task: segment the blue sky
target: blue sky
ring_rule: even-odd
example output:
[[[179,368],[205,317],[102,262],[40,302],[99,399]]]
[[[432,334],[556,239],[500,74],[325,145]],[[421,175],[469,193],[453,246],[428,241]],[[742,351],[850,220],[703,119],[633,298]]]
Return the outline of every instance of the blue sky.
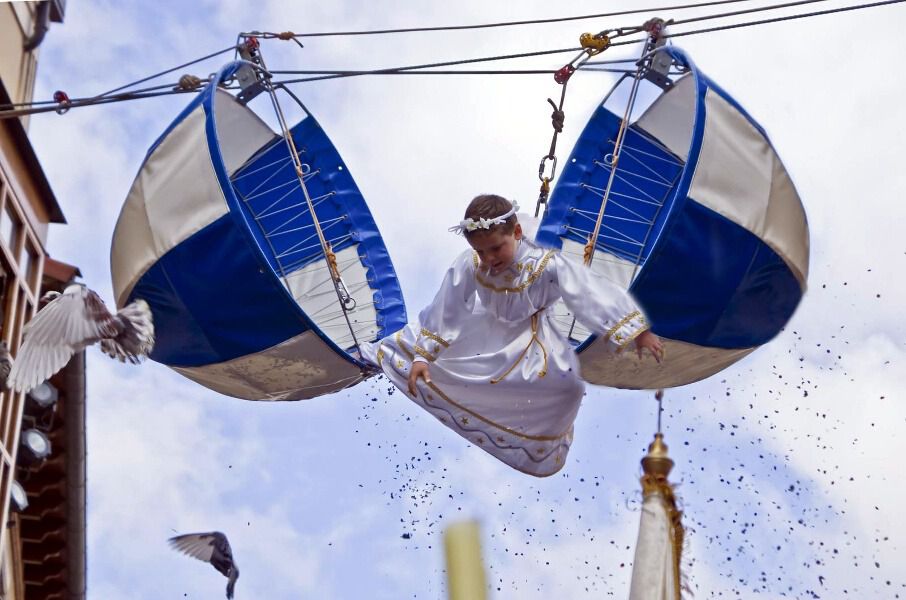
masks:
[[[575,442],[565,469],[542,481],[509,470],[447,430],[383,381],[370,381],[342,393],[300,403],[261,404],[221,397],[154,363],[128,369],[89,352],[89,597],[100,599],[212,598],[226,582],[215,570],[170,551],[165,539],[177,532],[219,529],[229,534],[241,572],[237,598],[436,598],[445,594],[440,532],[461,517],[480,519],[493,599],[626,597],[638,523],[638,463],[655,427],[655,404],[649,393],[590,388],[578,418]],[[684,38],[677,42],[765,127],[799,189],[809,217],[812,246],[809,291],[786,331],[745,360],[708,380],[666,393],[665,429],[689,529],[685,568],[695,597],[893,597],[906,594],[900,556],[906,543],[906,487],[890,464],[904,453],[906,326],[901,318],[906,260],[902,122],[906,122],[902,78],[895,72],[905,8],[899,5],[802,21]],[[548,97],[559,92],[551,77],[374,77],[305,84],[295,88],[338,146],[385,235],[412,315],[429,299],[463,241],[445,233],[474,194],[495,191],[531,205],[537,193],[536,164],[550,140]],[[229,46],[240,30],[311,31],[487,22],[603,12],[599,2],[557,5],[533,0],[513,5],[480,3],[329,2],[106,2],[83,0],[67,4],[66,24],[53,26],[40,50],[37,100],[63,88],[73,96],[88,96]],[[180,96],[33,116],[29,131],[70,224],[51,228],[49,250],[54,257],[79,265],[87,282],[110,301],[109,244],[118,210],[148,147],[188,101]],[[371,68],[574,46],[579,32],[639,24],[650,14],[608,20],[470,32],[308,40],[305,47],[273,41],[262,48],[270,68]],[[583,124],[612,82],[611,75],[588,73],[571,81],[560,151],[567,154]],[[554,56],[515,63],[516,68],[557,68],[568,59]],[[217,59],[185,71],[204,77],[221,65]],[[638,52],[614,48],[612,58]]]

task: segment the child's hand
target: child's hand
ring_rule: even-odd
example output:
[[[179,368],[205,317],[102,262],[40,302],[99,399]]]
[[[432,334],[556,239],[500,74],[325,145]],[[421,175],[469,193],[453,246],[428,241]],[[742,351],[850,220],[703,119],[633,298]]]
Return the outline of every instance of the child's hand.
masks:
[[[408,380],[408,391],[413,396],[417,396],[417,388],[416,386],[417,380],[420,376],[427,383],[431,383],[429,368],[427,362],[417,361],[412,363]]]
[[[664,347],[659,337],[649,329],[644,331],[636,337],[636,351],[640,360],[642,357],[643,349],[647,349],[659,364],[664,356]]]

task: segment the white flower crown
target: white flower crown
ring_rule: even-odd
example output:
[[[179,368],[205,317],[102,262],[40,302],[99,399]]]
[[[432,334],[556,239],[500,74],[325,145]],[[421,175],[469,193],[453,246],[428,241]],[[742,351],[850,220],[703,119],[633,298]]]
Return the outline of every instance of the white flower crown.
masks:
[[[448,231],[461,235],[481,229],[489,230],[493,225],[502,224],[510,217],[516,214],[519,208],[518,203],[513,200],[511,209],[503,215],[492,218],[480,218],[476,220],[469,218],[462,220],[459,224],[449,228]]]

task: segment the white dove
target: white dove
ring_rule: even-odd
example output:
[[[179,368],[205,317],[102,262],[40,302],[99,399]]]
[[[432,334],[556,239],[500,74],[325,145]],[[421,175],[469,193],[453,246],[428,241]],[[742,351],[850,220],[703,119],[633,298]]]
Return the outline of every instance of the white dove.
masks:
[[[169,539],[171,546],[175,549],[199,560],[211,563],[215,569],[228,578],[226,597],[231,600],[234,596],[234,588],[239,575],[239,570],[233,559],[230,545],[226,537],[222,532],[215,532],[186,534],[173,537]]]
[[[23,328],[24,338],[9,375],[9,386],[18,392],[29,391],[63,368],[74,354],[99,341],[103,352],[121,361],[136,364],[151,352],[154,342],[154,329],[151,311],[147,303],[140,299],[131,303],[115,314],[110,313],[97,293],[80,284],[71,284],[62,293],[48,292],[41,300],[50,300]]]

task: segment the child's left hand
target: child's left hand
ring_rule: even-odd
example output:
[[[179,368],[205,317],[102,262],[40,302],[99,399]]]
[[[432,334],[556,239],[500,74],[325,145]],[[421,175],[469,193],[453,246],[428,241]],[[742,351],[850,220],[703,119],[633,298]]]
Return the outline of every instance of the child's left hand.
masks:
[[[659,364],[664,356],[664,347],[659,337],[649,329],[644,331],[636,337],[636,351],[640,360],[642,357],[643,349],[647,349]]]

